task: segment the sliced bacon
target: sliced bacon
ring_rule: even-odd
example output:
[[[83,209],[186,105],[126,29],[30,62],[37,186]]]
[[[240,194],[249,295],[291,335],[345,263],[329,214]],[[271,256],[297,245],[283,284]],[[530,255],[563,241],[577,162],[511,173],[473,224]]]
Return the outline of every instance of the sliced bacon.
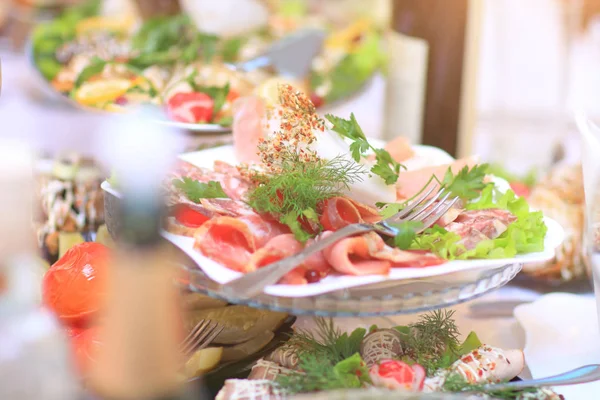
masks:
[[[374,274],[383,275],[387,275],[391,267],[391,263],[388,261],[373,259],[372,254],[382,250],[385,246],[383,240],[376,234],[372,232],[362,236],[352,237],[343,239],[324,251],[324,256],[334,270],[342,274],[355,275],[369,275]]]
[[[431,178],[434,174],[441,182],[449,166],[454,173],[458,173],[464,166],[471,166],[475,164],[475,161],[471,158],[457,160],[451,164],[428,167],[416,170],[404,171],[400,174],[396,185],[397,189],[397,200],[404,200],[412,198],[415,194],[419,193]]]
[[[335,197],[325,201],[321,206],[321,213],[320,222],[326,230],[338,230],[348,225],[355,223],[363,223],[361,222],[373,223],[381,220],[381,217],[376,209],[372,208],[348,198],[342,197]]]
[[[462,239],[460,243],[468,250],[475,248],[481,241],[497,238],[507,230],[509,224],[517,220],[517,218],[507,210],[495,209],[487,209],[483,210],[472,210],[463,212],[451,223],[447,225],[445,229],[451,232],[458,234]]]
[[[213,168],[216,174],[218,174],[218,180],[221,184],[226,194],[233,199],[243,199],[250,188],[251,184],[249,181],[242,176],[238,168],[222,161],[215,161]]]

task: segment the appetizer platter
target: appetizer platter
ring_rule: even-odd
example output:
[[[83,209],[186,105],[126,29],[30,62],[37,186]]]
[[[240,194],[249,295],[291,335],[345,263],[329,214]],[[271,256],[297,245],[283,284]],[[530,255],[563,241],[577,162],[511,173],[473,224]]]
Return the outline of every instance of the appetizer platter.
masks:
[[[465,301],[506,283],[519,271],[524,263],[539,262],[552,258],[563,237],[562,227],[539,212],[531,210],[524,198],[516,196],[506,183],[486,174],[487,165],[477,164],[474,159],[454,160],[436,148],[411,147],[401,138],[385,145],[368,139],[353,115],[346,119],[330,115],[321,118],[307,96],[288,85],[279,85],[277,98],[265,99],[254,97],[239,99],[234,124],[234,145],[186,154],[165,180],[165,190],[169,212],[164,221],[164,237],[182,250],[194,262],[185,269],[189,287],[237,303],[245,301],[222,289],[232,280],[295,254],[333,232],[353,223],[372,223],[393,216],[408,206],[430,186],[444,189],[448,195],[422,206],[419,212],[452,198],[454,202],[445,214],[427,225],[417,220],[404,220],[395,225],[398,233],[392,239],[372,232],[344,239],[316,255],[282,278],[278,284],[267,286],[263,295],[245,302],[254,306],[270,307],[296,313],[327,313],[337,315],[377,314],[410,312]],[[106,210],[109,215],[119,198],[118,183],[106,181],[101,187],[106,191]],[[116,231],[111,226],[119,221],[108,221],[109,231]]]
[[[243,398],[292,399],[299,394],[328,398],[337,391],[362,389],[366,397],[370,394],[387,390],[387,398],[393,398],[398,393],[410,393],[419,398],[416,394],[457,394],[468,393],[470,399],[558,400],[562,398],[549,388],[536,388],[521,390],[487,390],[485,384],[510,381],[518,376],[526,366],[523,351],[518,349],[502,349],[482,343],[474,331],[462,337],[453,319],[453,310],[439,310],[425,314],[408,326],[370,327],[359,327],[350,332],[341,332],[330,319],[319,318],[315,319],[315,329],[310,331],[296,330],[289,341],[273,353],[257,362],[247,380],[228,380],[216,399],[223,400]]]
[[[164,121],[177,127],[199,132],[230,131],[233,118],[232,102],[239,96],[275,91],[278,83],[289,81],[266,68],[246,72],[232,67],[241,62],[255,58],[268,50],[271,43],[283,38],[306,25],[315,28],[315,20],[301,6],[291,17],[287,11],[280,18],[276,9],[270,24],[259,31],[242,36],[223,38],[197,31],[188,15],[161,17],[140,22],[133,16],[101,16],[98,1],[89,1],[80,6],[69,8],[60,18],[36,28],[32,36],[28,51],[30,60],[47,90],[75,107],[98,111],[121,112],[141,104],[151,104],[163,110]],[[325,21],[318,21],[317,27],[328,32],[325,48],[313,61],[310,73],[303,80],[292,83],[309,93],[312,100],[317,106],[330,105],[346,98],[361,90],[370,80],[374,73],[386,64],[381,33],[369,21],[361,20],[349,26],[334,29]]]

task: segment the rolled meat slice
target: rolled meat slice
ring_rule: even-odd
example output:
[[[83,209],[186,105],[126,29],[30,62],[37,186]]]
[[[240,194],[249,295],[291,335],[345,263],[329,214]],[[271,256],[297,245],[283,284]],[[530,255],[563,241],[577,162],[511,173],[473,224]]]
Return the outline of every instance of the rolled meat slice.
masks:
[[[217,217],[203,224],[194,234],[194,247],[206,256],[234,270],[242,272],[248,272],[251,257],[254,252],[264,246],[271,239],[285,232],[285,227],[273,221],[269,221],[258,215],[249,215],[237,218],[229,217]]]
[[[413,157],[415,154],[407,138],[400,136],[388,142],[385,146],[385,150],[387,150],[393,160],[400,163]]]
[[[390,262],[392,268],[418,268],[439,265],[448,261],[432,253],[426,251],[414,250],[407,251],[385,245],[382,249],[376,251],[371,254],[372,257],[378,260],[385,260]]]
[[[371,232],[364,235],[343,239],[324,251],[324,256],[334,270],[343,274],[352,275],[369,275],[373,274],[382,275],[388,275],[391,267],[391,261],[379,260],[373,258],[372,254],[383,250],[385,244],[381,238],[375,232]]]
[[[381,216],[377,210],[348,198],[342,197],[334,197],[323,202],[320,207],[321,211],[320,221],[325,229],[335,231],[354,223],[363,223],[361,222],[373,223],[381,220]]]

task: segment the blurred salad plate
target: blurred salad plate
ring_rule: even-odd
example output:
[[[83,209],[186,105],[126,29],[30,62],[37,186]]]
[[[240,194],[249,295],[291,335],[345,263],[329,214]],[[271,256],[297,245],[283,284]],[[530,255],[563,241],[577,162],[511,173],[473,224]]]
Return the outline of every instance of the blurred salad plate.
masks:
[[[232,104],[238,97],[256,93],[271,93],[278,83],[290,83],[307,91],[316,106],[333,104],[360,91],[385,61],[380,33],[368,22],[360,21],[340,31],[333,31],[327,37],[323,51],[319,52],[320,43],[307,47],[305,62],[289,56],[291,47],[281,53],[280,61],[289,59],[288,67],[304,66],[302,76],[290,72],[295,68],[285,68],[275,55],[278,41],[289,42],[295,33],[288,31],[281,33],[270,27],[239,36],[219,36],[199,31],[187,15],[152,18],[138,25],[134,17],[100,16],[98,3],[92,1],[69,9],[57,19],[37,27],[31,38],[28,51],[30,62],[42,79],[43,90],[70,105],[87,111],[122,112],[141,104],[151,104],[164,110],[165,121],[172,121],[177,127],[197,132],[230,132],[233,118]],[[231,68],[253,60],[266,61],[259,69]],[[301,55],[303,51],[294,48],[292,53]],[[328,29],[325,24],[314,31]]]

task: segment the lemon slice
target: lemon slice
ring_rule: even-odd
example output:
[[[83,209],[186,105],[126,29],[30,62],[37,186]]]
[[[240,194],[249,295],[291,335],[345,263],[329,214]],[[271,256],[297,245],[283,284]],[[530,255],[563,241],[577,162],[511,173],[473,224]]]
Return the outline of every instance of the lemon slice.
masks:
[[[190,378],[196,377],[210,371],[216,367],[222,358],[223,351],[223,347],[210,347],[208,348],[202,349],[195,352],[186,363],[184,367],[184,375]]]
[[[128,32],[132,28],[134,21],[131,17],[125,18],[114,18],[98,16],[85,19],[76,24],[76,32],[77,36],[86,34],[90,32],[97,31],[124,32]]]
[[[100,80],[84,83],[77,91],[75,95],[75,100],[81,104],[91,106],[101,103],[111,102],[123,95],[132,87],[136,85],[135,81],[127,79],[111,79],[109,80]]]
[[[274,106],[279,104],[279,91],[278,89],[280,84],[287,84],[301,91],[305,92],[306,88],[304,86],[301,82],[291,80],[279,77],[274,77],[268,79],[257,87],[255,90],[255,94],[262,98],[268,106]]]
[[[371,28],[371,21],[367,19],[360,19],[348,27],[340,31],[334,33],[327,38],[325,44],[326,48],[343,48],[347,49],[352,47],[353,40],[357,37],[366,32]]]

